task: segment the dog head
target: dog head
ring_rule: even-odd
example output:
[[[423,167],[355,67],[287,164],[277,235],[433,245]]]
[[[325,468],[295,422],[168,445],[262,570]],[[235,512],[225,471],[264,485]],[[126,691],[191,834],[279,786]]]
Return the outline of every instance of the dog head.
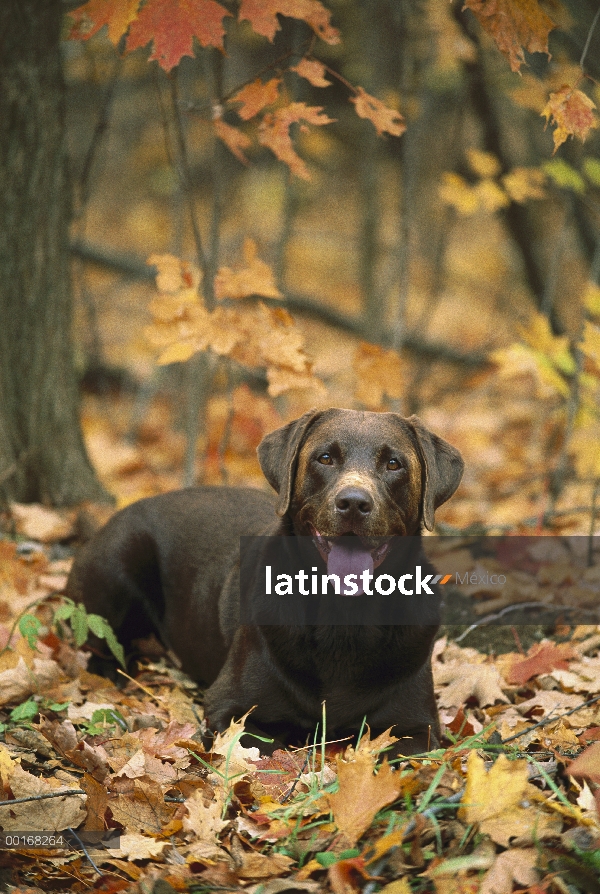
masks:
[[[384,560],[391,537],[418,534],[422,527],[433,530],[435,510],[450,498],[460,483],[464,466],[460,453],[447,442],[429,431],[416,416],[405,418],[393,413],[379,413],[332,408],[321,411],[310,411],[297,420],[267,435],[258,447],[259,462],[266,478],[279,495],[277,514],[289,517],[295,534],[311,536],[325,561],[342,545],[348,551],[349,536],[357,537],[362,545],[358,552],[369,552],[375,567]]]

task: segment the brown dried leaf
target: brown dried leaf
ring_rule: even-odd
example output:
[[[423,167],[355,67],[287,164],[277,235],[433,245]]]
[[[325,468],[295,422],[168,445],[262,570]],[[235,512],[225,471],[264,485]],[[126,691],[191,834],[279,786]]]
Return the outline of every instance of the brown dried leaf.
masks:
[[[85,820],[86,812],[83,795],[64,795],[66,796],[12,805],[10,810],[3,809],[1,823],[4,831],[62,831],[69,828],[76,828]],[[67,786],[54,779],[38,777],[22,769],[19,765],[15,765],[9,779],[11,791],[16,799],[48,794],[61,790],[66,792],[79,786]]]
[[[249,20],[255,32],[264,36],[272,41],[280,26],[278,15],[299,19],[307,23],[321,39],[331,44],[339,43],[339,32],[330,25],[331,12],[318,0],[242,0],[239,11],[239,20]]]
[[[277,158],[287,164],[292,172],[303,179],[310,180],[310,175],[305,163],[297,154],[293,146],[290,134],[290,127],[295,123],[305,122],[314,125],[321,126],[331,123],[335,119],[330,119],[324,112],[322,107],[307,106],[304,102],[296,102],[265,115],[259,127],[259,142],[271,150]]]
[[[550,94],[548,102],[541,114],[546,118],[547,123],[551,121],[556,128],[553,134],[554,146],[554,152],[565,142],[568,136],[576,136],[583,142],[587,137],[591,129],[598,127],[598,120],[595,114],[596,105],[588,96],[579,89],[565,85],[557,91]]]
[[[325,65],[317,60],[303,58],[297,66],[290,68],[300,76],[309,81],[313,86],[323,88],[331,85],[331,81],[325,77],[326,68]]]
[[[356,112],[359,117],[368,119],[373,123],[379,136],[385,132],[395,136],[401,136],[406,129],[403,117],[398,111],[387,106],[375,97],[367,93],[360,85],[356,90],[356,96],[350,98],[355,107]]]
[[[550,56],[548,48],[548,34],[556,26],[552,19],[543,12],[537,0],[465,0],[464,7],[472,11],[486,32],[491,35],[499,49],[509,60],[511,68],[514,72],[518,72],[525,61],[524,51],[545,53]]]
[[[434,678],[436,686],[448,684],[441,692],[439,700],[440,707],[458,707],[462,705],[471,697],[475,697],[481,707],[491,705],[498,701],[505,702],[509,701],[502,691],[501,686],[502,681],[499,672],[493,665],[485,664],[468,664],[463,662],[448,664],[434,663]]]
[[[386,759],[379,765],[377,774],[374,773],[375,763],[375,756],[367,750],[355,754],[353,760],[347,762],[338,758],[337,765],[339,788],[336,793],[326,795],[334,816],[334,821],[339,829],[353,845],[369,827],[377,812],[384,807],[396,800],[401,790],[400,774],[393,772]]]

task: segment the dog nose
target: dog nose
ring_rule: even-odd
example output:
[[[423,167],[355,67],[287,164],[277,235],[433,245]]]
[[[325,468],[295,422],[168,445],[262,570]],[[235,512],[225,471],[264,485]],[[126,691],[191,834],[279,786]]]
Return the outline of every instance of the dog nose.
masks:
[[[356,487],[345,487],[335,496],[335,507],[337,511],[343,515],[348,515],[356,511],[363,515],[368,515],[373,509],[374,504],[373,499],[367,491]]]

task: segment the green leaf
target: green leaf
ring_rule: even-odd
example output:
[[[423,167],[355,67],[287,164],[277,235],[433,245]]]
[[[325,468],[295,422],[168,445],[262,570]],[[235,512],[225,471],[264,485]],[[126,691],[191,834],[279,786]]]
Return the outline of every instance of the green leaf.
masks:
[[[65,703],[51,703],[46,705],[47,709],[56,712],[60,712],[66,710],[72,702],[67,702]]]
[[[69,602],[59,606],[54,613],[54,621],[57,622],[63,620],[68,620],[72,615],[76,607],[74,602]]]
[[[107,645],[114,656],[124,669],[126,667],[124,650],[122,646],[118,641],[114,633],[109,626],[105,638]]]
[[[33,614],[24,614],[19,621],[19,629],[23,637],[26,638],[30,648],[35,649],[37,648],[37,641],[42,624],[40,620]]]
[[[578,194],[583,194],[586,189],[585,182],[581,174],[565,161],[559,158],[555,158],[546,162],[542,166],[543,170],[558,187],[562,188],[569,189]]]
[[[595,186],[600,186],[600,160],[594,158],[588,157],[583,160],[583,170],[588,180]]]
[[[81,605],[76,605],[70,619],[71,628],[73,630],[75,645],[77,649],[87,640],[88,634],[88,617],[85,608]]]
[[[90,631],[99,638],[104,639],[113,655],[124,668],[125,666],[125,657],[123,648],[117,639],[109,623],[103,617],[96,614],[88,614],[87,619]]]
[[[321,865],[326,868],[342,860],[349,859],[359,856],[360,852],[358,849],[354,848],[335,853],[329,851],[317,853],[315,856],[316,861]]]
[[[122,714],[115,708],[111,709],[99,709],[93,712],[91,719],[91,724],[95,725],[106,724],[118,725],[127,731],[127,724]]]
[[[31,721],[39,712],[39,706],[37,702],[30,698],[29,700],[21,704],[12,710],[10,714],[10,719],[14,722]]]

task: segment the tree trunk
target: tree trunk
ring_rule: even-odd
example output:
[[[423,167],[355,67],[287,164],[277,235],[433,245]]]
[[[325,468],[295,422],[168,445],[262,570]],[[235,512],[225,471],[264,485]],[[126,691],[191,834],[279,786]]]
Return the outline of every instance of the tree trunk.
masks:
[[[107,499],[87,457],[78,419],[78,392],[72,352],[72,299],[68,242],[71,202],[64,137],[64,86],[61,67],[60,40],[63,7],[60,0],[2,0],[0,7],[0,477],[0,496],[25,502],[38,501],[54,505],[72,504],[88,499]]]

